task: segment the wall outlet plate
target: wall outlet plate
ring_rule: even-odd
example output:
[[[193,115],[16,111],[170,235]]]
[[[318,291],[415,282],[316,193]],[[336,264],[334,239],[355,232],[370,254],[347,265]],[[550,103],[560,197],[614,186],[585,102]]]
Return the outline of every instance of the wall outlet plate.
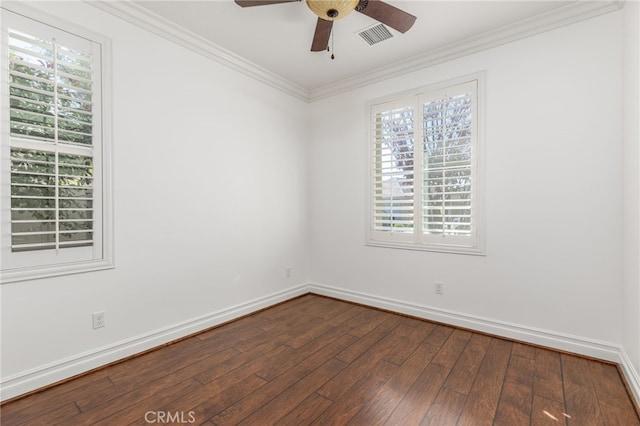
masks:
[[[105,313],[103,312],[95,312],[97,313],[93,313],[92,317],[93,321],[93,329],[95,329],[102,328],[106,326],[105,319]]]

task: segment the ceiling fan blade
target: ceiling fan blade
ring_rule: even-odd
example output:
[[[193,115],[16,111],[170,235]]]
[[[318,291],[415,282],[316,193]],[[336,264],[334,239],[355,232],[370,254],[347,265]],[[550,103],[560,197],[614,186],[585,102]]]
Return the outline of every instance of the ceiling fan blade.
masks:
[[[235,3],[242,7],[249,7],[267,5],[292,2],[301,1],[299,0],[235,0]]]
[[[369,0],[361,11],[357,6],[356,10],[363,14],[368,16],[402,33],[404,33],[412,27],[416,19],[416,17],[389,4],[376,0]]]
[[[318,18],[313,40],[311,48],[311,51],[315,52],[319,51],[323,51],[327,49],[332,28],[333,25],[333,21],[329,21]]]

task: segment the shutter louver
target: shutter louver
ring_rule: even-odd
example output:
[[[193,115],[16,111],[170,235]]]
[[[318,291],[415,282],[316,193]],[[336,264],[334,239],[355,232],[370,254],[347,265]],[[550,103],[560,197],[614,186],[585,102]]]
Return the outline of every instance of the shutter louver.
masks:
[[[373,230],[395,233],[413,233],[414,227],[414,107],[398,107],[379,112],[375,116],[375,128],[373,184],[374,197]]]
[[[423,105],[424,180],[423,189],[423,234],[458,235],[471,235],[472,229],[472,92],[467,92],[426,102]]]
[[[48,40],[9,29],[9,78],[11,157],[11,248],[13,252],[93,246],[93,167],[92,54],[60,45],[54,39]]]

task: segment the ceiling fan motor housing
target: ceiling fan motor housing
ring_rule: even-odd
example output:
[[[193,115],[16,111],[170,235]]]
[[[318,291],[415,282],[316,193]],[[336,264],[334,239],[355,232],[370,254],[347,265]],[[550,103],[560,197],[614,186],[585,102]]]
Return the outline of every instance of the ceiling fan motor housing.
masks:
[[[329,21],[339,20],[345,17],[354,10],[359,3],[359,0],[306,0],[307,5],[312,12],[322,19]]]

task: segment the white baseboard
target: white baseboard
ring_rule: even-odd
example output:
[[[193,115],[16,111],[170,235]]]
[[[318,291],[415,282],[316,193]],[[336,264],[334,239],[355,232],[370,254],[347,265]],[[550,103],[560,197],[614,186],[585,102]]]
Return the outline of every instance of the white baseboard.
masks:
[[[248,314],[310,292],[339,299],[465,328],[503,337],[618,363],[636,400],[640,405],[640,376],[623,347],[619,345],[501,321],[406,302],[319,284],[310,283],[297,286],[218,311],[99,348],[26,371],[3,379],[0,383],[0,401],[9,399],[156,347]]]
[[[639,407],[640,405],[640,376],[639,372],[635,368],[623,346],[621,349],[621,361],[619,364],[627,382],[636,401]]]
[[[303,284],[291,288],[224,309],[166,327],[67,358],[4,378],[0,382],[0,402],[46,386],[153,348],[248,314],[309,292],[309,285]]]
[[[529,343],[615,362],[620,362],[620,347],[612,343],[588,339],[555,332],[458,312],[425,306],[398,300],[343,289],[319,284],[311,284],[310,291],[319,294],[359,303],[434,321],[508,338]]]
[[[310,292],[352,302],[439,322],[520,341],[617,363],[621,368],[638,404],[640,405],[640,377],[634,367],[623,347],[617,344],[537,328],[446,310],[440,309],[373,295],[315,283],[311,283],[308,288]]]

